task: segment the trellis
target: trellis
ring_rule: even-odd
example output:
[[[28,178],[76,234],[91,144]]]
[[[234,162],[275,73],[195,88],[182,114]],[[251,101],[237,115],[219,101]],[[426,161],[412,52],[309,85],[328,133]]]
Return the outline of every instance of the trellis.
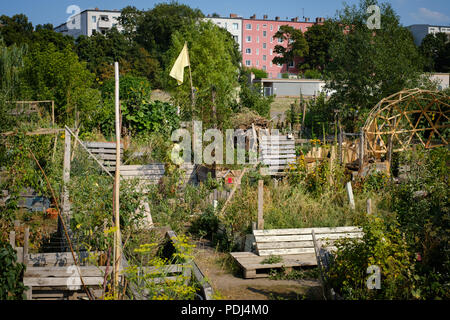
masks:
[[[392,154],[392,152],[397,152],[407,150],[411,144],[420,144],[425,148],[431,148],[448,145],[448,137],[450,105],[450,97],[444,93],[440,92],[418,89],[403,90],[380,101],[370,112],[363,128],[364,135],[367,142],[367,154],[380,158],[382,154]]]

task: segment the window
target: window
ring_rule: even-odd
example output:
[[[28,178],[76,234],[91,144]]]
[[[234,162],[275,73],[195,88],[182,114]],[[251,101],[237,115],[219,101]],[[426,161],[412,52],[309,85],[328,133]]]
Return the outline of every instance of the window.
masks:
[[[257,29],[259,32],[259,24],[257,24]]]
[[[92,22],[95,23],[96,23],[96,19],[97,21],[96,17],[97,18],[96,16],[92,16]]]
[[[257,48],[256,51],[256,55],[259,55],[259,48]]]
[[[267,36],[267,32],[265,31],[263,31],[263,37],[266,37]]]
[[[247,24],[246,27],[247,30],[252,30],[252,25],[251,24]]]
[[[233,30],[238,30],[239,28],[239,27],[238,23],[233,23],[232,26]]]
[[[251,42],[252,40],[251,36],[247,36],[246,38],[246,42]]]
[[[270,49],[270,55],[273,55],[273,49]]]
[[[259,66],[259,60],[256,61],[256,66]]]
[[[266,55],[263,55],[263,61],[266,61],[266,57],[267,59]]]
[[[96,29],[92,29],[92,33],[93,35],[96,34],[97,30]]]
[[[270,29],[272,32],[273,29],[273,25],[270,25]]]
[[[239,42],[238,36],[234,35],[233,34],[233,39],[237,42]]]
[[[257,37],[257,43],[261,42],[260,41],[260,39],[258,35]]]
[[[247,48],[246,50],[246,54],[251,54],[251,48]]]
[[[109,21],[109,17],[104,15],[100,17],[100,20],[105,21]]]
[[[278,32],[279,31],[281,26],[279,25],[277,28]]]
[[[266,28],[267,26],[267,24],[263,24],[263,28]]]
[[[250,60],[246,60],[245,62],[246,66],[251,66],[251,61]]]
[[[263,43],[263,49],[266,49],[267,45],[266,43]]]
[[[283,38],[278,38],[278,43],[283,43]]]
[[[225,24],[225,29],[227,29],[228,25],[226,21]]]
[[[273,38],[271,37],[270,39],[270,43],[273,43]]]
[[[270,61],[270,67],[274,66],[273,65],[272,61]]]
[[[294,67],[294,62],[292,61],[289,62],[289,67],[292,68]]]
[[[265,71],[266,71],[266,67],[265,65],[261,68]]]

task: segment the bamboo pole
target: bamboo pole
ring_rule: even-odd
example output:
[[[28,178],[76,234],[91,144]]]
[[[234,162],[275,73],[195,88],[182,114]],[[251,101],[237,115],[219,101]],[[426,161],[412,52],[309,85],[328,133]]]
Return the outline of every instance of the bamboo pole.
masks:
[[[114,208],[115,212],[115,241],[114,245],[115,249],[114,272],[114,294],[116,294],[118,287],[119,276],[119,272],[121,257],[120,249],[121,249],[120,243],[121,239],[120,234],[120,222],[119,201],[120,179],[120,114],[119,91],[119,66],[118,62],[115,62],[115,118],[116,140],[116,150],[115,183],[115,188],[114,192],[115,196],[115,204]]]

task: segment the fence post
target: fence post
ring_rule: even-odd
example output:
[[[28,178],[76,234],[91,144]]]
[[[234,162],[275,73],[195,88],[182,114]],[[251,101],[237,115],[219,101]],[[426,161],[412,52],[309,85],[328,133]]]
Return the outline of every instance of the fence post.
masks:
[[[264,181],[262,180],[258,180],[258,215],[257,226],[258,230],[263,230],[264,228],[263,209],[263,189]]]
[[[359,169],[361,173],[364,164],[364,160],[365,146],[364,132],[363,129],[361,129],[360,134],[360,142],[359,163]]]
[[[351,209],[354,210],[355,208],[355,204],[353,194],[351,183],[349,180],[346,185],[347,195],[348,193],[349,202]]]
[[[366,207],[367,215],[371,215],[372,213],[372,209],[371,198],[368,198],[366,202]]]
[[[28,259],[29,240],[29,227],[25,227],[24,234],[24,238],[23,255],[23,262],[26,266],[27,265]]]
[[[69,197],[68,184],[70,180],[70,172],[71,140],[71,134],[70,132],[66,127],[65,132],[64,158],[63,165],[63,185],[62,208],[62,217],[65,221],[63,222],[66,223],[70,218],[70,208]],[[62,234],[63,230],[61,220],[60,222],[58,216],[58,233]]]

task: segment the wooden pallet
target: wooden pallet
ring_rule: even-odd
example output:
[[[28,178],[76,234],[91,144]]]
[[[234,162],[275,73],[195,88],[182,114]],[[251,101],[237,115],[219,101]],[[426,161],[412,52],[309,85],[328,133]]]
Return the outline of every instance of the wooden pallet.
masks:
[[[299,255],[289,255],[281,256],[282,260],[281,262],[272,264],[264,263],[262,262],[269,257],[264,256],[260,256],[254,253],[250,252],[232,252],[231,255],[238,263],[242,268],[244,273],[243,275],[245,279],[252,278],[260,278],[269,277],[271,269],[275,269],[284,268],[288,271],[293,268],[297,267],[316,266],[317,264],[315,254],[311,253]]]
[[[83,142],[83,144],[101,163],[111,171],[115,171],[116,159],[116,142]],[[123,157],[123,144],[121,144],[120,146],[121,160]]]
[[[262,136],[260,139],[260,160],[263,166],[269,166],[261,169],[262,174],[274,176],[284,175],[284,172],[288,165],[295,162],[296,157],[295,150],[295,139],[291,139],[287,136],[277,136],[272,135],[268,136]]]
[[[333,244],[337,239],[348,238],[362,238],[362,228],[352,226],[350,227],[324,228],[279,229],[265,230],[254,230],[253,234],[256,246],[256,253],[248,252],[235,252],[231,254],[244,270],[244,278],[250,278],[265,277],[269,276],[270,269],[282,268],[288,268],[310,266],[317,266],[316,252],[312,235],[314,230],[316,239],[319,239],[328,250],[332,251],[336,249]],[[261,263],[271,256],[279,256],[282,261],[278,263],[271,264]]]

